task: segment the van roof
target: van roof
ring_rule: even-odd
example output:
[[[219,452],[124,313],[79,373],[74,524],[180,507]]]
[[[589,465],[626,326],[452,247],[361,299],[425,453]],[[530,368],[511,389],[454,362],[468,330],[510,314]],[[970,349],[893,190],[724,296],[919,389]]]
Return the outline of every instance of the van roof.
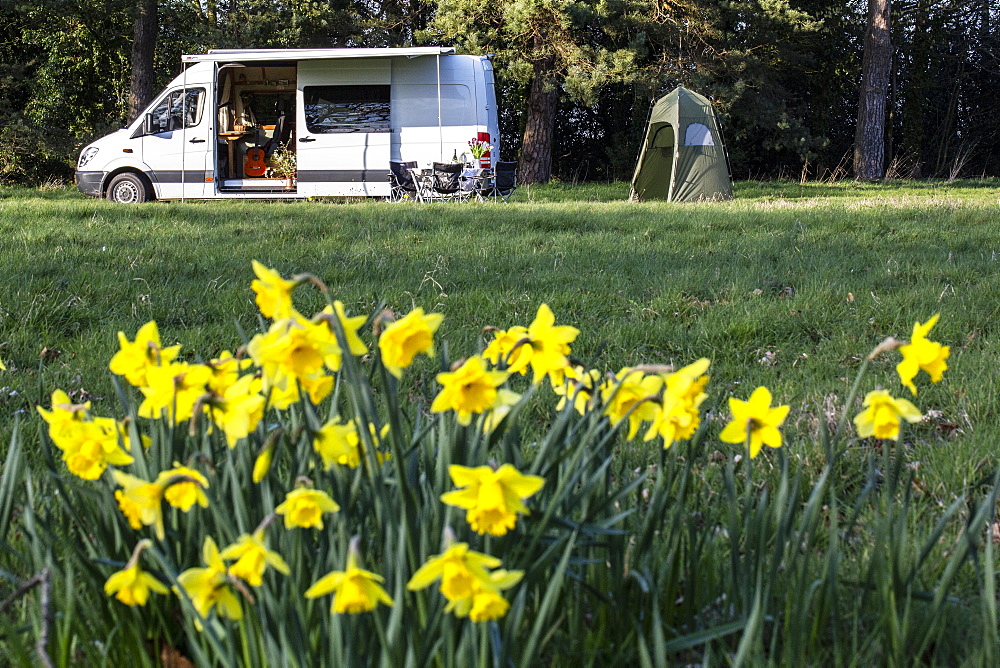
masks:
[[[302,49],[213,49],[204,54],[181,55],[182,62],[251,61],[276,60],[295,60],[396,57],[413,57],[433,55],[450,55],[455,53],[454,47],[410,47],[406,48],[334,48]]]

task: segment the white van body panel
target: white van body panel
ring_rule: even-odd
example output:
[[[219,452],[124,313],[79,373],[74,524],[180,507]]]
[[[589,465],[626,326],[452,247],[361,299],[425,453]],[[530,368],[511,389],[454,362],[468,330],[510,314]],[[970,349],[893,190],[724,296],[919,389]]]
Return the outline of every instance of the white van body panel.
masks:
[[[186,67],[130,126],[93,142],[82,151],[77,171],[78,188],[89,195],[102,196],[110,181],[123,170],[142,175],[158,199],[215,198],[294,198],[324,196],[389,196],[389,160],[416,161],[421,168],[456,156],[469,161],[468,141],[488,135],[493,149],[483,166],[495,164],[499,153],[498,123],[492,65],[487,57],[454,55],[451,48],[424,47],[404,49],[308,49],[218,50],[182,58]],[[248,106],[267,107],[272,99],[294,103],[289,141],[296,155],[297,179],[291,187],[271,173],[252,177],[246,163],[250,148],[268,147],[278,139],[276,127],[247,120]],[[234,129],[244,133],[229,144]],[[234,107],[243,111],[233,116]]]

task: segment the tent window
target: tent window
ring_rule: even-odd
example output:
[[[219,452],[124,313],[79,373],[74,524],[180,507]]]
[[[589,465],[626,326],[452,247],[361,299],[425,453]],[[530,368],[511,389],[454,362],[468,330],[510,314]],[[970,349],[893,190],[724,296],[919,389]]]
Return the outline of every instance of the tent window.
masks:
[[[687,126],[685,137],[685,145],[690,146],[714,146],[715,144],[710,131],[708,127],[701,123],[692,123]]]
[[[650,144],[650,148],[673,148],[674,144],[674,136],[673,127],[666,125],[657,130]]]

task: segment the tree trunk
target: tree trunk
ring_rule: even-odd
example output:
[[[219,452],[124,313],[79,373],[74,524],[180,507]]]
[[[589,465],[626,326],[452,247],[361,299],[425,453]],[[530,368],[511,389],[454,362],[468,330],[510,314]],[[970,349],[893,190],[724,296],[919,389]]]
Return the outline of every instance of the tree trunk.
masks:
[[[552,156],[556,106],[559,94],[554,75],[555,56],[547,56],[534,63],[532,81],[527,102],[526,120],[520,156],[518,180],[522,183],[543,183],[549,181],[551,177]]]
[[[154,93],[154,77],[153,64],[158,26],[157,9],[157,0],[137,0],[137,11],[134,27],[134,39],[131,57],[132,72],[129,99],[129,122],[134,121],[150,102]]]
[[[856,128],[854,158],[854,171],[856,177],[864,179],[878,179],[884,175],[886,102],[890,76],[892,51],[889,27],[890,21],[891,0],[868,0],[868,25],[865,38],[858,120]]]

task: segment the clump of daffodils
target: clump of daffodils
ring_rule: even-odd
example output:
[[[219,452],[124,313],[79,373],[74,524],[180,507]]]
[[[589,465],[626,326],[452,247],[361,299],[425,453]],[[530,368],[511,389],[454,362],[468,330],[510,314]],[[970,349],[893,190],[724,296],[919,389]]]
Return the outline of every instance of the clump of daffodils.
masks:
[[[90,403],[74,404],[62,390],[53,391],[48,409],[38,409],[68,470],[103,494],[133,551],[127,562],[104,581],[105,594],[132,608],[174,594],[175,612],[182,609],[200,632],[208,621],[239,620],[255,610],[257,592],[277,590],[276,596],[310,600],[332,594],[331,615],[377,615],[397,605],[427,608],[426,589],[436,584],[447,614],[476,624],[503,619],[512,605],[508,597],[530,573],[531,548],[551,526],[552,508],[546,506],[561,488],[559,468],[497,460],[501,450],[491,448],[523,403],[538,390],[558,396],[557,414],[588,422],[592,431],[657,442],[660,450],[691,439],[705,427],[702,412],[708,393],[710,360],[702,358],[683,366],[637,365],[606,374],[573,360],[571,347],[581,331],[557,321],[551,307],[542,303],[530,323],[494,329],[483,350],[426,379],[436,380],[411,416],[400,403],[396,385],[438,353],[435,338],[444,317],[417,307],[400,317],[387,310],[372,319],[353,314],[338,300],[309,317],[298,310],[293,297],[299,286],[323,284],[307,274],[289,279],[255,261],[252,289],[265,324],[240,350],[225,350],[205,362],[182,354],[181,344],[163,345],[156,322],[145,323],[132,338],[119,331],[119,348],[108,367],[133,389],[137,405],[128,421],[95,415]],[[730,420],[716,437],[745,447],[750,459],[784,444],[781,428],[791,410],[761,385],[745,400],[729,398]],[[898,440],[901,423],[920,420],[920,411],[908,401],[878,389],[868,393],[855,420],[858,436]],[[903,359],[897,367],[901,383],[916,395],[914,380],[921,371],[940,382],[950,349],[927,339],[938,315],[915,327],[910,341],[897,346]],[[420,449],[428,434],[442,434],[434,447]],[[420,534],[420,520],[429,520],[437,535]],[[445,538],[438,554],[434,551],[443,525]],[[211,518],[216,536],[202,529]],[[365,343],[368,324],[375,338]],[[387,387],[368,385],[379,377]]]

